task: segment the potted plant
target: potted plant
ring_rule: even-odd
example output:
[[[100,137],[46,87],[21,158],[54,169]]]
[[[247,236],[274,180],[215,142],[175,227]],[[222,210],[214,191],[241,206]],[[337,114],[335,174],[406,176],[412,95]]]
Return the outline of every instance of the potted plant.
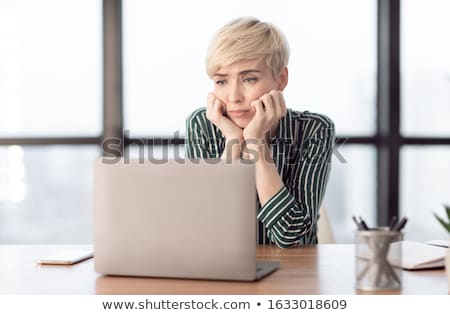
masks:
[[[443,205],[446,211],[447,216],[446,220],[441,217],[435,213],[434,214],[434,215],[440,224],[446,229],[450,237],[450,205]],[[450,292],[450,246],[445,260],[445,266],[448,282],[449,290]]]

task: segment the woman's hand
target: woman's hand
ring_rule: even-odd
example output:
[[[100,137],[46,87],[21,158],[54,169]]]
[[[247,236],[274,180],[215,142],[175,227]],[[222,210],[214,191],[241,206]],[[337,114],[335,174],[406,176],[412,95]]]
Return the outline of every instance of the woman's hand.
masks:
[[[287,110],[282,92],[277,90],[273,90],[265,94],[258,99],[249,104],[256,113],[254,117],[247,126],[243,129],[243,136],[246,141],[250,140],[257,141],[263,140],[267,132],[277,125],[280,119],[286,115]]]
[[[213,124],[219,128],[224,135],[227,140],[236,139],[243,139],[243,130],[237,125],[224,115],[226,111],[225,104],[216,97],[213,93],[208,93],[207,104],[206,116]]]

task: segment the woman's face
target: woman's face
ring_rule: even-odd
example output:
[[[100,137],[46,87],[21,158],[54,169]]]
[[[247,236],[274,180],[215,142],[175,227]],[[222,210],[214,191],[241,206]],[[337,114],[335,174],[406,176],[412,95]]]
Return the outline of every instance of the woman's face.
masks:
[[[283,90],[287,82],[287,68],[283,69],[277,79],[274,78],[271,71],[266,65],[263,60],[256,59],[246,60],[238,61],[228,66],[220,68],[213,76],[214,88],[214,93],[216,97],[224,103],[226,107],[226,111],[225,115],[237,125],[242,128],[245,128],[253,118],[256,113],[250,108],[250,103],[272,90]]]

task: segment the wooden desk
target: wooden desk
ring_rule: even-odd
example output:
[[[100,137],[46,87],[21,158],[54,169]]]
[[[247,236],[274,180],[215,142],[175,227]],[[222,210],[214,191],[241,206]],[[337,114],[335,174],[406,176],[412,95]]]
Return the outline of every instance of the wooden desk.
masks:
[[[258,247],[257,255],[259,260],[279,260],[282,266],[276,272],[260,281],[249,283],[242,282],[191,280],[102,276],[95,272],[93,259],[71,266],[41,266],[35,263],[36,259],[54,251],[70,247],[79,248],[83,246],[67,245],[2,245],[0,249],[0,294],[351,294],[367,292],[356,292],[354,288],[354,245],[322,245],[284,250],[272,247]],[[448,294],[447,281],[444,270],[417,271],[413,272],[402,271],[403,285],[402,294]],[[400,292],[384,292],[384,294],[397,294]]]

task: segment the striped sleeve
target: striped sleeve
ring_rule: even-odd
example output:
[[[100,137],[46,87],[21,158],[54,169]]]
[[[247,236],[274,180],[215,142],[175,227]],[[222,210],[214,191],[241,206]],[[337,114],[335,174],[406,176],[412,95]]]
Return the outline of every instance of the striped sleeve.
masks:
[[[292,164],[292,176],[283,181],[285,185],[259,210],[258,219],[266,226],[269,239],[281,248],[289,247],[300,244],[316,243],[316,235],[311,235],[310,231],[317,222],[319,209],[323,198],[331,167],[331,158],[334,141],[334,123],[325,116],[318,115],[306,123],[296,157]]]
[[[220,158],[224,149],[224,143],[222,133],[206,118],[206,108],[203,107],[196,110],[187,117],[186,124],[186,139],[185,144],[186,154],[186,158],[191,159],[209,159]]]
[[[189,115],[186,121],[186,148],[185,146],[186,153],[186,157],[190,159],[200,159],[208,157],[207,146],[207,137],[203,131],[202,125],[205,123],[203,118],[202,120],[202,109],[198,109]]]

